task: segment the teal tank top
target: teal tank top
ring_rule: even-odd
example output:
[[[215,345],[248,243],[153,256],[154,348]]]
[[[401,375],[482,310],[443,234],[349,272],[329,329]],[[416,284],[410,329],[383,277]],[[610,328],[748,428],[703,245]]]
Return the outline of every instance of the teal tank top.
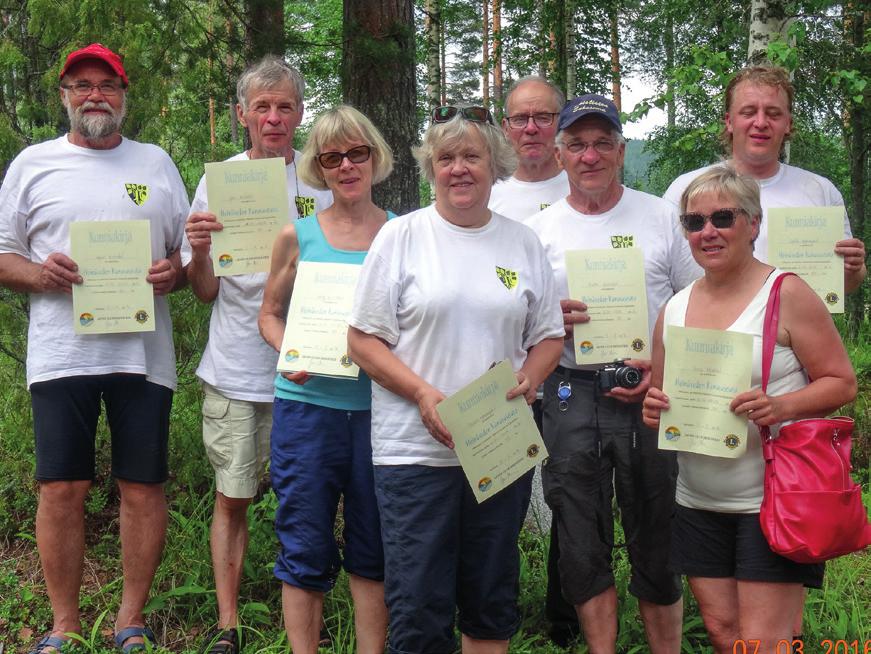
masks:
[[[313,375],[304,385],[294,384],[277,373],[275,380],[275,396],[282,399],[298,401],[341,410],[369,410],[371,406],[371,381],[362,369],[357,380],[333,378]],[[316,215],[309,215],[294,222],[300,253],[299,260],[328,263],[341,263],[362,265],[367,251],[350,251],[333,248],[328,242],[321,228]],[[394,213],[387,211],[387,220],[396,217]]]

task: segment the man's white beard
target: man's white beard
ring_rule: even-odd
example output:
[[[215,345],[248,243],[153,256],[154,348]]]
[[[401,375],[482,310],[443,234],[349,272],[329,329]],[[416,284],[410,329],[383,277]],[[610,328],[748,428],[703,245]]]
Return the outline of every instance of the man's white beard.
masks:
[[[99,102],[87,101],[74,110],[70,102],[65,103],[72,131],[77,132],[87,139],[103,139],[119,131],[126,113],[126,94],[124,95],[121,108],[117,111],[113,109],[111,105],[105,101]],[[85,114],[86,110],[95,108],[104,110],[109,113],[95,113]]]

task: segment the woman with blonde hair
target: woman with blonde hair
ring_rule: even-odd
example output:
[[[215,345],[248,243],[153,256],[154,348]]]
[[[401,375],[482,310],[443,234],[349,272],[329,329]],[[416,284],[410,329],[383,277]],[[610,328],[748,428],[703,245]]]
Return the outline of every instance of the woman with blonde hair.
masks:
[[[281,548],[273,572],[283,582],[282,597],[287,636],[295,654],[317,653],[324,595],[334,584],[341,565],[348,573],[355,607],[356,651],[362,654],[382,654],[387,621],[383,590],[384,565],[378,510],[374,493],[370,439],[370,380],[362,371],[356,380],[311,376],[304,371],[276,375],[271,441],[271,479],[278,501],[275,525]],[[259,320],[262,337],[276,350],[280,349],[298,261],[362,264],[373,238],[393,215],[372,202],[372,186],[389,177],[393,160],[391,150],[368,118],[350,106],[341,105],[326,112],[316,119],[299,164],[300,176],[309,186],[332,190],[334,204],[322,212],[302,218],[284,228],[275,242]],[[341,558],[333,531],[340,496],[343,500],[345,554]]]

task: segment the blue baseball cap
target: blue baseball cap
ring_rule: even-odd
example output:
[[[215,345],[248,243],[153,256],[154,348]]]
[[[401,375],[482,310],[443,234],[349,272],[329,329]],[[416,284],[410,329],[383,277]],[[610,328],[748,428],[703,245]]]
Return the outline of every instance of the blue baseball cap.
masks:
[[[609,122],[617,131],[622,133],[622,125],[620,121],[619,112],[612,101],[600,95],[594,94],[586,94],[568,101],[561,111],[559,117],[558,127],[560,131],[566,129],[581,118],[591,115],[600,116]]]

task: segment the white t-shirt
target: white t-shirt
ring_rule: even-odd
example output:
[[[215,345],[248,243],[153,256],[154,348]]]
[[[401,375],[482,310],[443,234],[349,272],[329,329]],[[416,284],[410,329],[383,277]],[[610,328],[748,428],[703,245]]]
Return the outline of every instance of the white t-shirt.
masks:
[[[733,513],[759,513],[763,492],[764,460],[758,427],[750,420],[747,431],[747,450],[742,456],[732,459],[678,451],[679,476],[677,481],[676,500],[680,505],[695,509]],[[726,331],[745,333],[753,335],[753,349],[752,388],[760,388],[762,381],[762,335],[765,312],[772,285],[782,271],[776,270]],[[791,347],[775,344],[767,393],[771,397],[782,395],[802,388],[808,384],[806,373]],[[664,314],[664,325],[684,326],[686,313],[692,290],[692,285],[679,293],[667,303]],[[781,426],[788,422],[771,426],[771,434],[776,437]],[[663,339],[667,357],[668,345],[664,328]]]
[[[482,228],[460,228],[444,220],[432,205],[388,222],[378,233],[364,262],[349,323],[361,331],[380,337],[406,366],[448,396],[481,375],[494,363],[509,358],[515,371],[522,366],[528,349],[545,339],[563,336],[562,319],[552,273],[537,238],[527,227],[497,214]],[[419,464],[434,466],[459,466],[455,453],[433,439],[422,423],[417,405],[372,382],[372,439],[373,461],[376,465]]]
[[[157,146],[123,139],[117,147],[106,150],[90,149],[71,144],[66,135],[27,148],[12,162],[0,190],[0,253],[14,253],[41,265],[53,251],[70,255],[69,224],[76,221],[147,220],[151,223],[152,260],[163,259],[180,247],[185,219],[189,208],[186,190],[171,158]],[[27,385],[64,377],[116,373],[145,374],[149,381],[175,389],[176,375],[171,323],[166,296],[155,297],[155,332],[144,333],[76,335],[73,326],[72,295],[56,293],[31,293],[28,336]]]
[[[759,261],[767,262],[768,249],[767,238],[767,212],[769,208],[819,206],[844,206],[844,201],[840,192],[828,179],[806,170],[785,164],[780,164],[778,171],[773,177],[758,180],[760,187],[760,198],[763,214],[759,235],[755,243],[754,255]],[[689,184],[698,176],[718,164],[714,164],[684,174],[675,179],[662,197],[679,207],[682,194]],[[852,238],[852,232],[845,207],[844,218],[844,238]]]
[[[268,272],[220,277],[218,294],[213,305],[209,329],[209,338],[196,373],[199,378],[216,388],[227,398],[255,402],[272,402],[276,369],[277,353],[261,337],[257,321]],[[313,189],[297,179],[295,162],[301,154],[295,151],[294,161],[286,166],[290,221],[298,219],[294,196],[300,196],[314,200],[314,212],[322,211],[333,203],[331,192]],[[204,174],[199,183],[191,207],[192,211],[208,211],[206,178]],[[192,257],[190,245],[185,234],[182,249],[182,263],[187,267]],[[247,151],[231,157],[228,161],[249,159]]]
[[[649,329],[651,335],[661,308],[672,295],[700,276],[702,271],[692,256],[686,240],[680,231],[675,209],[672,205],[654,196],[625,187],[622,196],[613,208],[602,214],[589,215],[577,212],[565,198],[524,222],[535,231],[543,244],[556,278],[557,290],[561,299],[569,298],[565,261],[565,250],[635,247],[643,250],[647,293]],[[568,338],[560,362],[566,368],[579,368],[575,360],[572,341]]]
[[[569,194],[569,184],[566,172],[562,170],[555,176],[546,180],[535,182],[521,181],[512,176],[506,180],[497,182],[492,188],[488,206],[492,211],[516,220],[523,222],[531,216],[564,198]]]

